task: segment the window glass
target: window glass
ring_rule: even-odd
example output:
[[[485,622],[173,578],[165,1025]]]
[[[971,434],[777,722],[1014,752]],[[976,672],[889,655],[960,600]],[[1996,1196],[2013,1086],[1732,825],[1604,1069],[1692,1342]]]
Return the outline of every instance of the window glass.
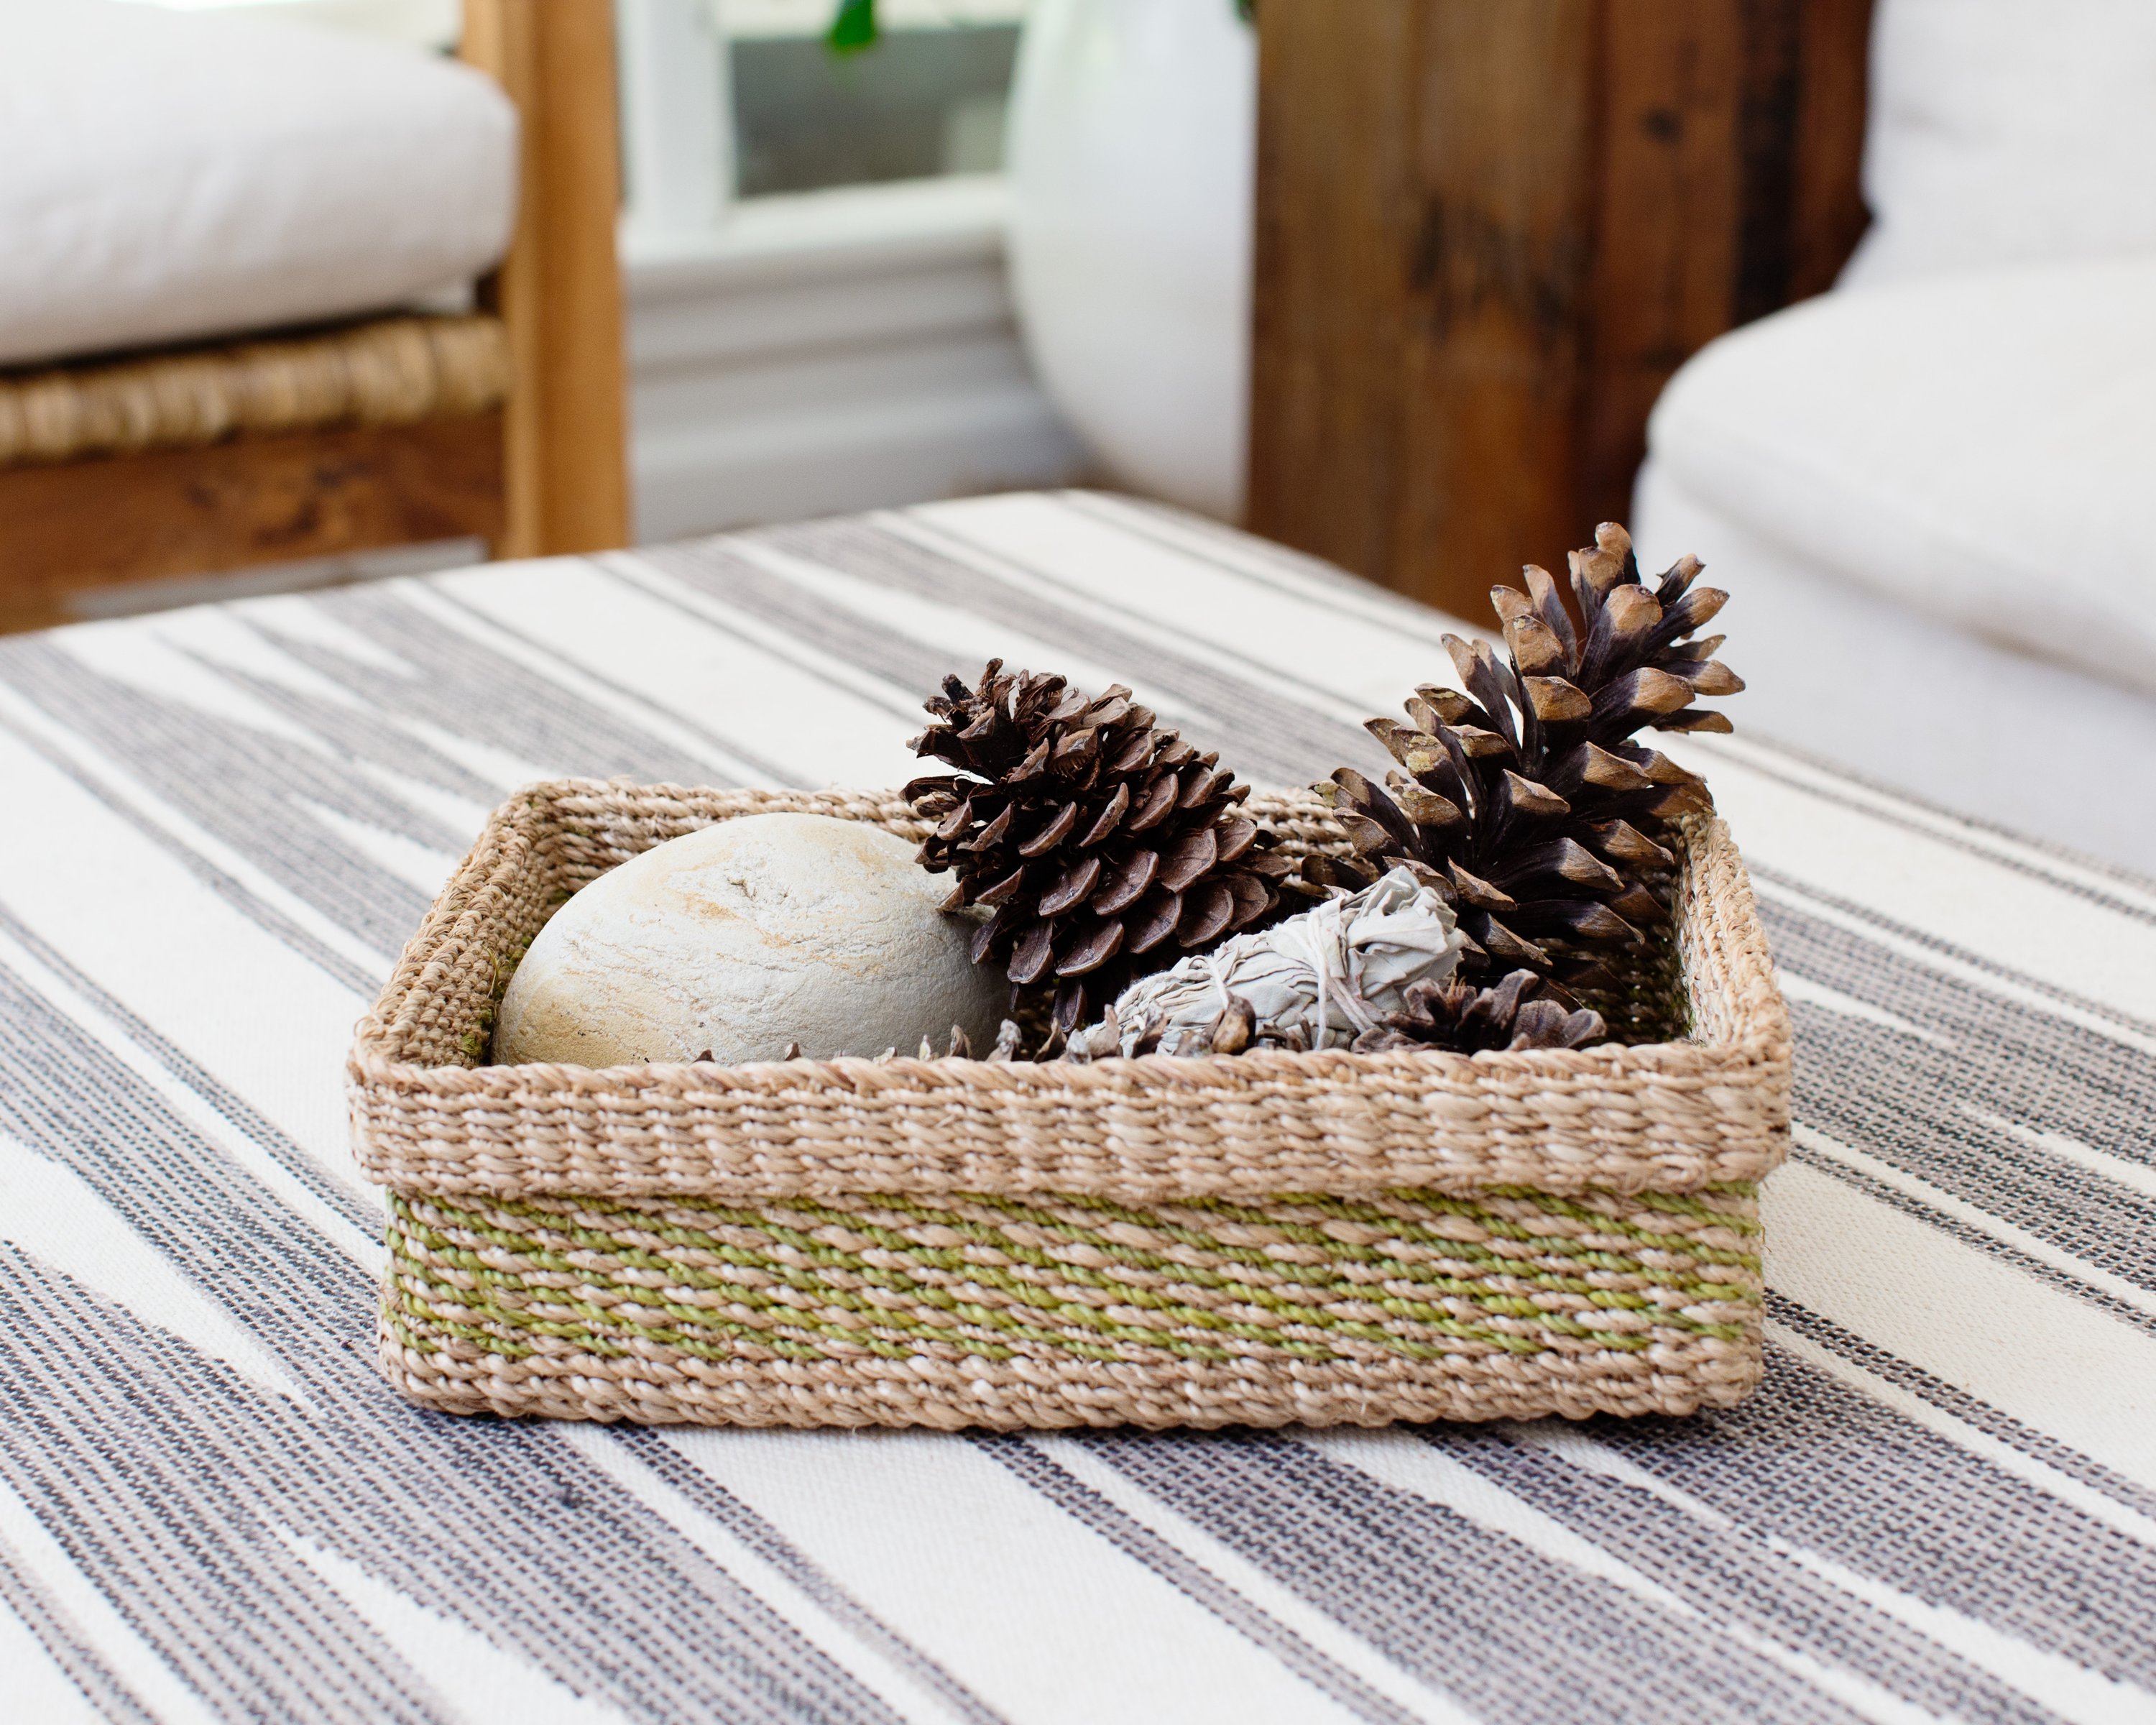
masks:
[[[836,0],[720,0],[732,95],[736,195],[745,198],[845,185],[997,172],[1002,165],[1004,116],[1023,0],[882,1],[883,39],[864,52],[835,54],[823,40]]]

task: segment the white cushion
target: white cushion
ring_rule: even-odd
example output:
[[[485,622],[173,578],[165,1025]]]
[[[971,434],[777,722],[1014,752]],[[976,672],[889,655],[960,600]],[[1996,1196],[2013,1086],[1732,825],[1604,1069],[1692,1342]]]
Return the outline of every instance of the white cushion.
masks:
[[[483,74],[412,49],[282,21],[91,0],[0,0],[0,363],[254,330],[391,306],[487,269],[505,249],[515,212],[516,118],[511,104]]]
[[[1640,471],[1631,521],[1642,562],[1660,569],[1688,552],[1705,562],[1708,580],[1732,595],[1715,626],[1731,635],[1724,657],[1746,679],[1747,690],[1727,707],[1739,738],[1769,738],[1932,802],[2147,873],[2156,855],[2156,699],[1949,629],[1892,599],[1833,578],[1793,552],[1695,499],[1651,459]]]
[[[1718,339],[1680,371],[1653,413],[1649,439],[1655,463],[1699,501],[1832,577],[1874,589],[1927,616],[2019,650],[2049,656],[2143,692],[2156,693],[2156,260],[1971,274],[1821,296]]]
[[[1876,220],[1843,280],[1862,285],[1968,267],[2081,257],[2156,254],[2156,0],[1880,0],[1874,36],[1864,183]]]

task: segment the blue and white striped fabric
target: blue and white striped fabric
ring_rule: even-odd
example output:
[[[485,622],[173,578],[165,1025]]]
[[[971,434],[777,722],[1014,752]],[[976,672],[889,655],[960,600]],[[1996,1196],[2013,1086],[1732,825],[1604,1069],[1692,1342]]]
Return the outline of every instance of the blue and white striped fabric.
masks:
[[[0,1710],[8,1719],[1111,1722],[2123,1721],[2156,1719],[2156,886],[1926,811],[1743,740],[1694,747],[1753,868],[1799,1029],[1794,1158],[1770,1183],[1768,1378],[1742,1409],[1681,1420],[1301,1433],[1009,1436],[618,1430],[459,1420],[414,1411],[382,1384],[371,1358],[381,1209],[348,1163],[339,1081],[351,1027],[488,808],[520,781],[561,773],[796,786],[899,783],[921,692],[993,655],[1139,696],[1261,786],[1378,762],[1358,722],[1445,671],[1440,619],[1250,539],[1134,503],[1073,495],[983,499],[651,550],[239,603],[0,641]],[[1727,570],[1732,655],[1743,665],[1743,571]]]

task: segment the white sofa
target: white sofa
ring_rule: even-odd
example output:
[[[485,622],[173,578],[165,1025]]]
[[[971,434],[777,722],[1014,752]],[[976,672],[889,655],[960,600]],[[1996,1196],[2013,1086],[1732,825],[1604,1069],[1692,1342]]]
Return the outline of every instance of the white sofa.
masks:
[[[1717,340],[1681,369],[1656,408],[1633,522],[1644,557],[1697,551],[1731,591],[1732,655],[1751,682],[1739,721],[1954,808],[2156,875],[2156,4],[2150,0],[1879,0],[1865,173],[1875,224],[1834,291]]]

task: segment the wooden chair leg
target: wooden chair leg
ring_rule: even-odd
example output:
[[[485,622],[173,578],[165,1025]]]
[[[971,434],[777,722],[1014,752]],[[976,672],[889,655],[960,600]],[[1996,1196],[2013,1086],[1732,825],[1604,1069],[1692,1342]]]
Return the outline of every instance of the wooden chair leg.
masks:
[[[606,549],[628,543],[630,526],[622,293],[616,240],[619,181],[612,7],[608,0],[465,0],[462,57],[500,81],[523,118],[520,202],[515,239],[486,295],[505,322],[513,374],[506,414],[506,523],[495,555],[521,557]]]

